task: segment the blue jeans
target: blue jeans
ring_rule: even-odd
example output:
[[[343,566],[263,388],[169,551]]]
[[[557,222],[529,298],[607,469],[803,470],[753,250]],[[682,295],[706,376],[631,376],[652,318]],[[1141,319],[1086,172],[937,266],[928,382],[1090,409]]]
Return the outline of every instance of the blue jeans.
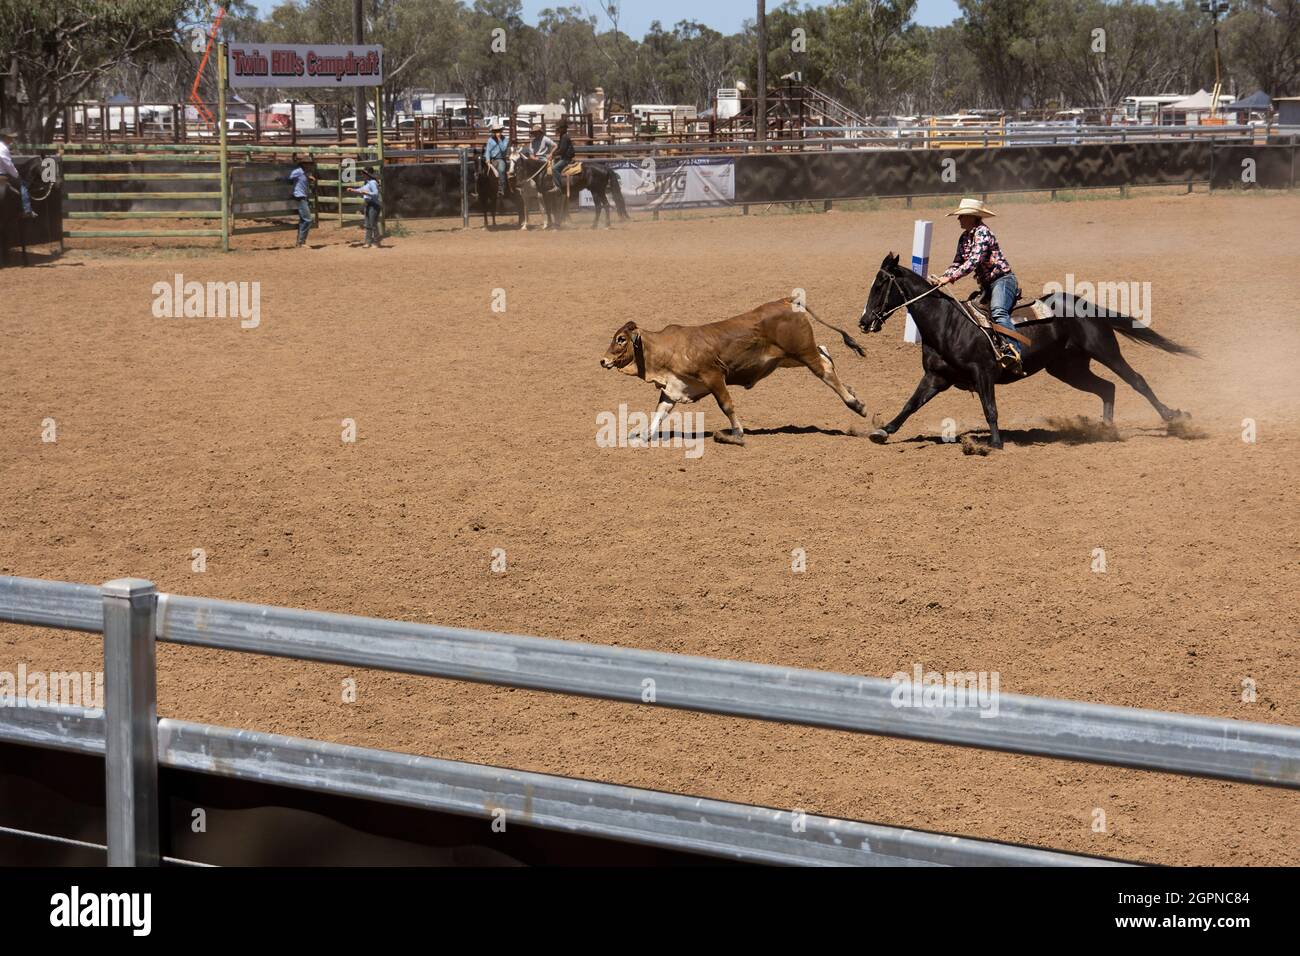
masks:
[[[30,215],[32,211],[29,189],[25,181],[20,181],[19,188],[22,212],[26,215]]]
[[[364,208],[365,230],[365,244],[378,244],[380,240],[379,233],[380,205],[366,201]]]
[[[307,235],[312,223],[312,214],[310,201],[307,197],[297,199],[299,219],[297,237],[299,243],[305,242]]]
[[[507,168],[507,163],[503,160],[494,160],[493,164],[498,173],[499,187],[499,191],[502,196],[506,195],[508,191]]]
[[[1015,274],[1008,273],[993,282],[990,288],[990,310],[993,321],[1000,326],[1011,330],[1015,328],[1010,316],[1010,311],[1014,304],[1019,290]],[[1014,348],[1018,356],[1022,354],[1022,345],[1012,339],[1005,340]]]

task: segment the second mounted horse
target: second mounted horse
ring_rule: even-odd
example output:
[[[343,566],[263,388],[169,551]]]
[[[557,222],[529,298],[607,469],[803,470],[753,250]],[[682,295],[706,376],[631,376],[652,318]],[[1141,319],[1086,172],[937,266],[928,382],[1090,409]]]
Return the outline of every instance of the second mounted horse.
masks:
[[[610,219],[611,198],[623,221],[630,220],[625,204],[618,175],[610,167],[584,160],[574,164],[574,172],[563,175],[564,188],[562,192],[562,222],[568,218],[568,209],[571,197],[585,190],[591,194],[596,213],[592,228],[599,227],[602,211],[605,217],[606,228],[613,228]]]

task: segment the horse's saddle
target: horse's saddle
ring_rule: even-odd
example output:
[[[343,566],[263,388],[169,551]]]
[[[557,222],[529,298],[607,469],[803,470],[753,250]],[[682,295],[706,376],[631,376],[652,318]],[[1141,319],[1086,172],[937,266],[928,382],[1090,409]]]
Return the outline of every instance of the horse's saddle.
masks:
[[[575,176],[580,174],[583,169],[583,163],[580,161],[573,161],[562,169],[561,175],[566,176]]]
[[[1027,344],[1030,340],[1022,334],[993,323],[989,301],[979,290],[971,293],[962,304],[969,317],[977,326]],[[1013,325],[1021,325],[1031,322],[1052,318],[1051,309],[1040,299],[1025,299],[1019,296],[1009,312]]]

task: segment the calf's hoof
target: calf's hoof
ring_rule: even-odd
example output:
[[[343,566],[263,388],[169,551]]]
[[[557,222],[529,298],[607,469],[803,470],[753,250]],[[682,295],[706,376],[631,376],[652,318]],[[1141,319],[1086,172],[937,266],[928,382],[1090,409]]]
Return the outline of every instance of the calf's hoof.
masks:
[[[715,432],[713,437],[716,442],[741,446],[745,444],[743,433],[737,431],[727,430]]]
[[[889,438],[889,434],[885,429],[881,428],[873,431],[867,436],[873,443],[880,444],[885,444]]]
[[[848,407],[857,414],[862,417],[866,417],[866,412],[864,403],[858,399],[854,399],[854,402],[849,403]]]

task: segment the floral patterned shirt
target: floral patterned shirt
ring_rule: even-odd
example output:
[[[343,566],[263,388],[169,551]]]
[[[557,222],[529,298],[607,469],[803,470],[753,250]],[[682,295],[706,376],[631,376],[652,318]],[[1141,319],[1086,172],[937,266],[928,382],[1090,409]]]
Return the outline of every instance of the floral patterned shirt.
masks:
[[[979,285],[984,289],[998,279],[1012,272],[1010,265],[1001,250],[998,241],[986,224],[980,223],[974,229],[964,232],[959,239],[953,263],[942,276],[955,280],[973,272]]]

